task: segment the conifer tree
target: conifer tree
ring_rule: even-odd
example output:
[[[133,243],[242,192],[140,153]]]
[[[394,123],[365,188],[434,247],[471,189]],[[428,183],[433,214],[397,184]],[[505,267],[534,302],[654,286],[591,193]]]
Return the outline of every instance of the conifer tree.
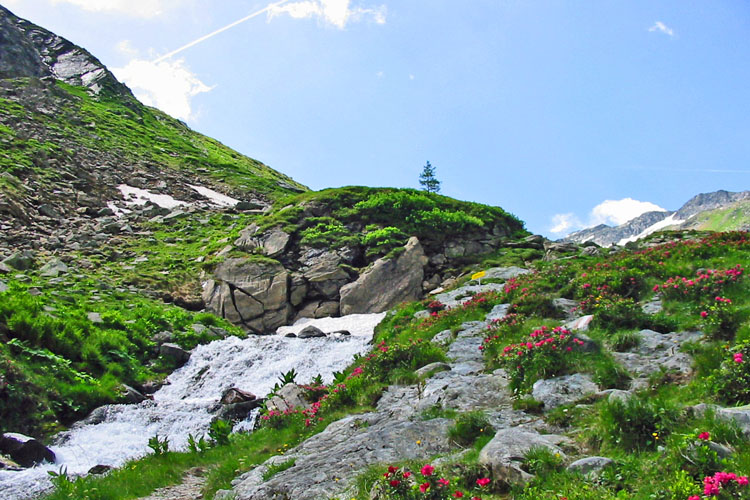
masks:
[[[420,183],[427,192],[436,193],[440,192],[440,186],[441,182],[436,178],[435,173],[435,169],[428,160],[420,175]]]

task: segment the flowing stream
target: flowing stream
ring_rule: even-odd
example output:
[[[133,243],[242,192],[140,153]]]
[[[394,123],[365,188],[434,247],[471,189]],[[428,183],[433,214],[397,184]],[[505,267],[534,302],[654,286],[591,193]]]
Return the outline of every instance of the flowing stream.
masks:
[[[304,384],[320,373],[326,383],[331,382],[335,371],[340,371],[350,364],[354,355],[366,352],[375,327],[386,313],[352,315],[339,318],[305,319],[292,326],[278,328],[276,335],[251,337],[244,339],[232,337],[197,347],[187,364],[169,376],[168,384],[155,393],[153,401],[148,400],[136,405],[110,405],[95,410],[88,418],[56,436],[51,447],[57,458],[56,464],[45,464],[18,472],[0,471],[0,498],[11,500],[29,499],[50,487],[48,471],[56,471],[65,466],[69,474],[83,474],[97,464],[120,466],[127,460],[148,454],[148,439],[156,434],[169,439],[170,450],[186,448],[188,433],[198,437],[206,432],[223,391],[234,386],[262,397],[269,393],[282,373],[295,369],[298,374],[296,381]],[[338,335],[309,339],[287,338],[286,333],[297,332],[310,324],[327,333],[342,330],[350,331],[351,336]]]

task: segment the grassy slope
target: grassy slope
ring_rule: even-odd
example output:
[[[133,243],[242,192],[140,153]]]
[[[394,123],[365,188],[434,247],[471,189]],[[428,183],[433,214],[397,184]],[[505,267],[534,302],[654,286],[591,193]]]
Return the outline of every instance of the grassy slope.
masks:
[[[327,421],[308,429],[296,414],[276,421],[257,434],[233,437],[231,445],[217,447],[211,456],[192,453],[139,460],[105,478],[81,479],[78,492],[97,490],[91,498],[126,499],[136,494],[120,491],[116,485],[131,481],[143,491],[179,480],[179,473],[170,472],[177,460],[212,465],[206,499],[219,487],[227,487],[231,477],[264,459],[280,443],[293,444],[327,424],[331,417],[372,405],[382,389],[390,383],[414,383],[413,369],[442,357],[427,340],[437,332],[483,316],[496,303],[511,302],[522,315],[517,323],[488,332],[487,369],[502,365],[502,346],[523,339],[535,326],[560,324],[545,312],[552,297],[563,296],[581,301],[583,308],[595,315],[594,328],[588,333],[604,348],[599,354],[573,353],[546,376],[582,371],[592,373],[603,387],[620,387],[629,374],[601,378],[613,364],[607,350],[641,327],[658,325],[679,331],[700,328],[712,334],[704,343],[681,347],[694,355],[696,372],[693,377],[675,377],[664,371],[651,378],[649,387],[640,391],[628,409],[603,401],[566,406],[543,416],[549,424],[563,429],[578,445],[569,451],[569,459],[596,454],[613,457],[616,465],[597,481],[583,481],[581,477],[565,471],[560,458],[542,453],[529,456],[526,464],[540,476],[525,488],[509,489],[496,483],[481,495],[485,499],[644,499],[685,500],[689,495],[700,494],[702,477],[722,469],[746,475],[750,470],[750,445],[733,427],[710,417],[697,418],[682,410],[686,405],[702,402],[750,404],[750,392],[733,399],[724,381],[750,375],[747,366],[731,362],[731,355],[750,341],[750,283],[746,279],[718,284],[716,289],[687,295],[667,293],[663,297],[666,313],[656,318],[641,314],[637,302],[647,302],[655,296],[654,286],[664,284],[671,276],[694,276],[699,269],[728,269],[750,263],[750,246],[743,233],[706,237],[698,234],[684,235],[682,240],[643,251],[625,251],[605,257],[582,257],[537,265],[538,272],[509,284],[503,293],[480,296],[461,307],[421,321],[412,315],[425,306],[419,303],[405,304],[390,314],[377,330],[376,342],[387,342],[388,353],[376,349],[370,360],[357,359],[340,377],[342,381],[358,366],[364,366],[363,374],[347,381],[347,390],[329,394],[319,412]],[[424,417],[446,416],[458,419],[453,434],[475,448],[457,466],[439,472],[453,475],[453,484],[467,484],[489,473],[476,464],[477,451],[490,437],[471,425],[473,417],[440,411]],[[732,299],[731,314],[736,321],[718,331],[698,313],[712,306],[715,292]],[[710,431],[713,440],[734,447],[734,455],[720,463],[707,452],[696,459],[691,447],[702,446],[697,434]],[[387,464],[379,464],[362,476],[356,499],[367,500],[372,484],[381,481]],[[521,392],[518,407],[534,410],[533,403]],[[542,372],[527,370],[522,376],[531,384]],[[421,464],[397,463],[415,470]],[[393,371],[393,361],[397,359],[402,368]],[[67,498],[60,493],[50,498]],[[244,461],[237,457],[247,451]]]
[[[750,225],[750,202],[742,201],[723,209],[719,209],[699,214],[692,220],[690,220],[688,224],[690,228],[702,230],[721,231],[729,231],[747,229]]]
[[[0,155],[0,170],[23,177],[30,168],[37,176],[54,181],[57,174],[54,169],[46,168],[40,160],[56,159],[66,165],[85,154],[117,155],[122,164],[154,164],[202,177],[208,177],[231,188],[259,193],[272,199],[291,192],[291,188],[302,190],[307,188],[256,160],[240,154],[215,140],[191,130],[183,123],[154,108],[145,107],[136,101],[103,93],[99,96],[93,96],[84,89],[58,82],[56,86],[46,90],[37,80],[19,79],[11,82],[16,92],[22,94],[25,88],[40,98],[20,101],[0,97],[0,141],[3,145]],[[44,113],[39,102],[49,102],[61,108],[53,113]],[[35,130],[34,138],[20,132],[24,121]]]

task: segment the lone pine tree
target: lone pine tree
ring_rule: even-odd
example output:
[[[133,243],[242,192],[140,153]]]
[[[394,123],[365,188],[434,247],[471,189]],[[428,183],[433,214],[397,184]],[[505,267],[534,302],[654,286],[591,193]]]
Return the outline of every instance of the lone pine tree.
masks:
[[[425,190],[432,193],[438,193],[440,190],[440,181],[436,179],[435,173],[435,169],[428,160],[420,175],[420,179],[419,181],[423,188]]]

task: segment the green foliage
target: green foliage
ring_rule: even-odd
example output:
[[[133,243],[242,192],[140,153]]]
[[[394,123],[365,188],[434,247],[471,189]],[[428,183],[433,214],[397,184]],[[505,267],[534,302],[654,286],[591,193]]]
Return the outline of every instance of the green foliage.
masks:
[[[232,426],[230,422],[220,419],[215,419],[210,424],[208,434],[215,444],[221,446],[229,444],[230,440],[229,438],[232,431]]]
[[[471,445],[475,440],[485,432],[490,432],[492,429],[486,416],[483,411],[471,411],[473,412],[462,413],[457,416],[454,424],[448,431],[448,437],[454,442],[460,445],[465,446]]]
[[[554,453],[549,448],[540,446],[534,446],[525,454],[523,462],[523,468],[532,475],[545,475],[562,470],[563,460],[559,453]]]
[[[711,386],[721,401],[733,405],[750,404],[750,342],[743,342],[729,349],[727,349],[720,367],[709,379]]]
[[[155,455],[167,454],[169,446],[168,438],[160,439],[158,434],[151,437],[148,442],[148,447],[152,450]]]
[[[625,330],[623,331],[618,331],[608,337],[607,342],[608,345],[613,351],[620,352],[628,351],[639,346],[641,340],[641,336],[638,332]]]
[[[263,480],[267,481],[275,475],[288,469],[294,466],[297,461],[293,458],[286,461],[275,464],[269,465],[262,475]]]
[[[639,450],[652,449],[672,431],[680,416],[680,412],[673,402],[665,399],[644,394],[640,394],[623,400],[617,399],[603,401],[599,407],[599,419],[597,425],[597,434],[603,441],[605,445],[619,447],[626,450]]]
[[[367,232],[362,236],[362,243],[367,249],[367,256],[370,257],[384,255],[396,248],[403,246],[406,242],[407,236],[403,231],[396,227],[388,226],[380,228],[376,225],[371,225],[366,228]]]

